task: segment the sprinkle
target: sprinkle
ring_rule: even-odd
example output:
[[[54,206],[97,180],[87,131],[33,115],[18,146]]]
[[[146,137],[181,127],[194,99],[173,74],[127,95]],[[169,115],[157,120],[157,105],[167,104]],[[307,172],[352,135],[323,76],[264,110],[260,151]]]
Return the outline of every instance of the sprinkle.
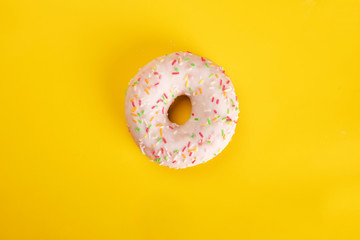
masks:
[[[156,127],[163,127],[163,124],[157,124]]]
[[[180,152],[178,150],[174,150],[173,152],[174,154]]]
[[[158,72],[154,72],[154,75],[158,75]]]
[[[133,107],[135,107],[135,105],[133,101],[132,102]]]
[[[201,59],[204,63],[206,60],[202,57],[201,58]]]
[[[229,80],[225,83],[228,84],[230,83],[230,80]]]
[[[196,95],[194,96],[198,95],[198,92],[193,93]]]
[[[166,155],[164,158],[167,162],[168,158]]]
[[[189,154],[189,157],[191,157],[192,153],[191,151]]]
[[[176,62],[176,61],[175,59],[172,63],[173,66]]]
[[[181,155],[185,158],[187,157],[183,154]]]
[[[141,100],[139,100],[139,106],[141,106]]]
[[[172,72],[172,75],[176,75],[180,73],[178,72]]]
[[[209,76],[210,79],[214,74],[212,72]]]
[[[195,122],[196,121],[200,120],[198,118],[194,118]]]
[[[162,114],[164,114],[164,106],[162,109]]]
[[[154,118],[153,116],[150,120],[150,123]]]
[[[208,120],[208,124],[211,125],[211,122],[209,118],[206,120]]]
[[[192,64],[190,65],[194,67],[196,65],[194,63],[190,63]]]
[[[223,140],[225,140],[225,133],[223,136]]]
[[[167,95],[164,93],[165,98],[168,99]]]
[[[219,102],[219,99],[217,99],[216,104],[220,103]]]
[[[141,115],[143,115],[145,111],[144,109],[141,113]]]
[[[163,138],[163,141],[166,145],[167,142],[165,138]]]
[[[159,83],[158,81],[156,84],[153,85],[155,86],[159,85]]]
[[[184,80],[185,82],[188,78],[188,75],[185,75]]]
[[[211,143],[211,141],[207,140],[207,143]]]
[[[185,62],[190,60],[191,59],[187,58],[183,60]]]
[[[156,141],[159,142],[163,139],[161,138],[160,138]]]
[[[152,156],[149,157],[153,160],[154,160],[156,159]]]
[[[222,84],[222,78],[220,81],[220,87]]]
[[[187,147],[189,148],[191,143],[189,140]]]
[[[233,106],[235,106],[233,99],[230,99]]]
[[[138,122],[141,124],[142,122],[139,118]]]
[[[209,67],[209,66],[206,62],[205,64],[208,69]]]
[[[174,129],[172,126],[169,126],[169,128]]]
[[[161,158],[158,158],[154,161],[159,162],[160,162]]]
[[[149,82],[145,77],[145,81],[148,85],[149,83]]]
[[[160,99],[155,103],[164,102],[162,101],[164,100]]]
[[[192,90],[192,88],[189,88],[190,93]]]
[[[227,114],[229,114],[229,107],[227,110]]]
[[[218,89],[221,89],[222,88],[221,84]]]
[[[176,163],[176,160],[172,162],[172,163]]]
[[[199,131],[199,135],[203,138],[203,134],[200,132]]]
[[[153,105],[151,109],[154,109],[156,107],[154,106]]]
[[[226,135],[224,134],[224,130],[222,128],[221,132],[222,130],[222,136]]]
[[[131,120],[136,123],[138,122],[134,119]]]
[[[137,109],[137,107],[135,107],[130,111],[135,112]]]
[[[218,111],[214,110],[214,113],[217,114],[217,112]]]
[[[165,99],[165,97],[163,95],[161,96],[164,101]]]
[[[140,130],[140,128],[138,127],[136,127],[136,131],[139,132]]]
[[[192,161],[192,164],[194,164],[196,160],[196,159]]]
[[[190,137],[193,138],[194,138],[195,135],[194,134]]]
[[[202,94],[203,93],[201,88],[199,88],[200,94]]]
[[[137,115],[136,114],[132,112],[131,115],[137,117]]]
[[[217,119],[218,118],[213,118],[212,121],[216,121]]]
[[[147,138],[148,135],[146,133],[143,138],[145,138],[143,139]]]
[[[163,136],[163,132],[161,127],[160,130],[160,136]]]
[[[218,78],[218,76],[219,75],[215,74],[216,78]]]
[[[184,86],[188,87],[189,85],[189,81],[186,81],[186,85]]]
[[[182,150],[182,152],[184,152],[186,148],[186,145]]]
[[[225,91],[225,86],[224,84],[222,90]]]
[[[145,88],[146,93],[149,95],[149,91]]]
[[[174,70],[177,72],[179,72],[178,68],[175,67]]]
[[[215,101],[214,100],[214,97],[213,96],[211,102]]]
[[[203,83],[204,79],[202,79],[199,81],[199,85]]]

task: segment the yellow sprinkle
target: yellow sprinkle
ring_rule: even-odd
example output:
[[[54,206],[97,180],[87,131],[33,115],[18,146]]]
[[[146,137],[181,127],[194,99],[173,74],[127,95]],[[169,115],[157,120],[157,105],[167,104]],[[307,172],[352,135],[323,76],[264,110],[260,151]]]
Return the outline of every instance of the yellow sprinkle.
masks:
[[[225,133],[223,136],[223,140],[225,140]]]
[[[156,127],[162,127],[164,125],[162,124],[157,124]]]
[[[139,116],[137,115],[136,114],[132,112],[131,115],[135,116],[135,117]]]
[[[163,132],[161,127],[160,130],[160,135],[163,136]]]
[[[151,146],[154,147],[156,145],[152,144]]]
[[[135,107],[130,111],[135,112],[137,109],[137,107]]]
[[[152,66],[152,69],[156,69],[156,66]]]
[[[147,133],[146,135],[144,135],[143,139],[144,137],[144,139],[148,137]]]
[[[199,84],[203,84],[202,83],[204,80],[205,79],[201,79],[199,82]]]
[[[185,158],[187,157],[183,154],[181,155]]]
[[[184,80],[185,82],[188,78],[188,75],[185,75]]]
[[[211,65],[210,63],[210,66],[214,66],[216,65],[212,63]]]
[[[134,95],[135,99],[136,98],[140,97],[138,95]]]
[[[160,112],[158,111],[154,114],[158,114]]]
[[[204,123],[203,126],[206,126],[207,124],[208,123]]]
[[[216,78],[218,78],[218,76],[219,75],[215,74]]]
[[[150,120],[150,123],[154,118],[153,116]]]
[[[186,81],[186,87],[190,86],[189,85],[189,81]]]
[[[195,151],[198,151],[198,146],[196,146]]]
[[[134,119],[130,119],[133,120],[134,123],[136,123],[138,122]]]
[[[173,92],[170,88],[170,92],[173,93]]]
[[[203,93],[201,88],[199,88],[200,94],[202,94]]]
[[[148,85],[149,83],[149,82],[145,77],[145,81]]]
[[[193,149],[191,149],[187,152],[191,152],[199,150],[198,149],[198,147],[197,147]]]
[[[146,93],[149,95],[149,91],[145,88]]]
[[[226,92],[224,92],[223,95],[226,96]]]
[[[218,118],[213,118],[212,121],[216,121],[217,119]]]

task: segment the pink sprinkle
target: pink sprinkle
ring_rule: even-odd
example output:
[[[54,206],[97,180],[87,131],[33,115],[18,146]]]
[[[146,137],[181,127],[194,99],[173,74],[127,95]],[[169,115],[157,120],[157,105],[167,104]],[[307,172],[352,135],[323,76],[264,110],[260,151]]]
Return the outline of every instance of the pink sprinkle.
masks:
[[[191,143],[190,142],[189,140],[187,147],[189,148]]]
[[[139,76],[138,80],[140,83],[141,78]]]
[[[156,106],[152,106],[152,109],[156,108],[154,107]]]
[[[133,101],[132,104],[134,108],[135,106],[134,102]]]
[[[161,153],[164,154],[164,151],[162,147],[161,149]]]
[[[214,110],[214,113],[217,114],[217,112],[218,111]]]
[[[191,164],[194,164],[196,160],[195,160],[191,162],[193,163]]]
[[[189,157],[191,157],[192,153],[191,151],[189,154]]]
[[[175,75],[179,74],[179,72],[172,72],[173,75]]]
[[[164,102],[162,101],[164,100],[160,99],[155,103]]]
[[[167,142],[165,138],[163,138],[163,141],[166,145]]]
[[[214,97],[213,96],[211,102],[215,101],[214,100]]]
[[[238,100],[236,95],[236,98],[235,98],[237,102]]]
[[[204,63],[205,61],[205,60],[202,56],[201,59]]]
[[[164,114],[164,106],[162,109],[162,114]]]
[[[152,154],[155,155],[155,149]]]
[[[227,117],[227,121],[232,121],[232,120],[228,115]]]
[[[154,75],[158,75],[158,72],[154,72]]]
[[[174,129],[172,126],[169,126],[169,128]]]
[[[173,155],[170,151],[169,155],[170,153],[170,156],[174,156]]]
[[[199,143],[199,145],[202,145],[203,141],[203,139],[201,139]]]
[[[222,84],[222,78],[220,81],[220,87]]]
[[[237,124],[237,121],[234,120],[234,123]]]
[[[164,93],[165,98],[168,99],[167,95]]]
[[[217,99],[216,104],[220,103],[219,102],[219,99]]]
[[[160,85],[159,84],[159,82],[157,82],[154,86]]]
[[[176,61],[175,59],[172,63],[173,66],[176,62]]]
[[[139,106],[141,106],[141,100],[139,100]]]
[[[176,163],[176,160],[172,162],[172,163]]]
[[[222,73],[225,74],[225,70],[223,70]]]
[[[192,113],[192,116],[194,116],[194,113]]]
[[[225,86],[224,84],[222,90],[224,91],[225,90]]]
[[[226,84],[229,84],[230,82],[230,80],[228,80]]]
[[[185,146],[182,151],[183,153],[185,151],[186,147],[187,146]]]
[[[179,55],[179,53],[174,53],[177,55]]]
[[[199,134],[202,138],[203,136],[203,135],[200,131]]]
[[[157,155],[153,157],[157,158],[161,157]]]
[[[163,78],[162,77],[162,75],[159,75],[159,79]]]
[[[146,128],[146,133],[148,133],[149,129],[150,128]]]

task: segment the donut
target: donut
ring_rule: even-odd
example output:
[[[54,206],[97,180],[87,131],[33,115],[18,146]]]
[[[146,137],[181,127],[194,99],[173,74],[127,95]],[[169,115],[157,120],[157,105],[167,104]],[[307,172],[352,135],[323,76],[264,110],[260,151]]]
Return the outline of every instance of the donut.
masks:
[[[128,129],[139,148],[149,159],[161,165],[176,169],[189,167],[204,163],[217,156],[227,145],[235,132],[239,111],[237,97],[232,83],[222,67],[203,57],[187,52],[176,52],[155,59],[140,69],[134,78],[130,80],[129,85],[125,93],[125,113]],[[168,117],[168,109],[177,97],[183,95],[188,96],[191,102],[191,115],[185,124],[179,125],[170,121]]]

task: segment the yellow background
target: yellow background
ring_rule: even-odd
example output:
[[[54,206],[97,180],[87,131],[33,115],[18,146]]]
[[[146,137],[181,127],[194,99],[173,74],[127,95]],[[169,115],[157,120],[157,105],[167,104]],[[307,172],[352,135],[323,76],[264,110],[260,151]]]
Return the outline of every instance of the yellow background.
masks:
[[[160,1],[82,0],[34,1],[0,0],[0,239],[251,239],[360,239],[360,2],[356,0],[212,1]],[[206,164],[183,170],[168,169],[151,162],[137,148],[126,128],[124,113],[124,92],[128,82],[141,66],[158,56],[180,50],[188,50],[211,59],[226,69],[236,88],[241,111],[236,133],[227,148],[217,157]]]

